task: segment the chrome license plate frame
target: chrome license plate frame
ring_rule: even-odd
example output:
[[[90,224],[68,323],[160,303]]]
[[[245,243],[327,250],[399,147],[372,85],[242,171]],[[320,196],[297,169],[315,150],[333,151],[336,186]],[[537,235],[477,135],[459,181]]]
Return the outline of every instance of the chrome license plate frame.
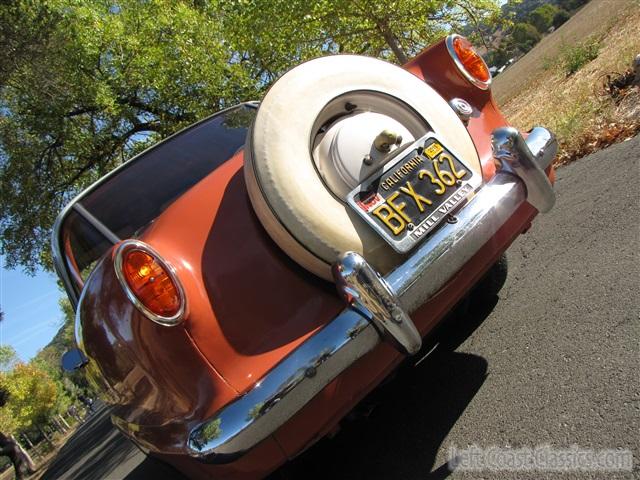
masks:
[[[431,132],[416,141],[391,160],[381,169],[352,190],[347,197],[347,202],[396,252],[407,253],[424,239],[446,219],[449,214],[455,211],[469,199],[482,186],[482,176],[471,168],[455,151],[439,139],[437,135]]]

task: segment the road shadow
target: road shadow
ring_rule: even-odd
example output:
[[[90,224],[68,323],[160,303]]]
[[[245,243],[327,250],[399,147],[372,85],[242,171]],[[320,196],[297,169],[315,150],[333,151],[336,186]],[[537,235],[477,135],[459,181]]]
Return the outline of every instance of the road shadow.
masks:
[[[346,421],[337,435],[323,440],[270,476],[270,480],[281,479],[312,478],[385,479],[393,478],[442,480],[451,474],[447,464],[434,465],[437,454],[444,439],[485,381],[488,364],[483,357],[454,351],[485,319],[493,309],[497,301],[497,297],[466,299],[425,342],[424,352],[437,346],[433,352],[416,366],[409,364],[403,366],[392,379],[372,393],[356,408],[355,412],[372,412],[368,415],[350,415],[356,419]]]
[[[149,457],[140,462],[142,454],[133,444],[114,428],[110,420],[110,410],[103,406],[79,428],[67,441],[57,454],[40,478],[44,480],[72,479],[97,480],[112,478],[135,480],[158,478],[180,479],[184,477],[167,465]]]

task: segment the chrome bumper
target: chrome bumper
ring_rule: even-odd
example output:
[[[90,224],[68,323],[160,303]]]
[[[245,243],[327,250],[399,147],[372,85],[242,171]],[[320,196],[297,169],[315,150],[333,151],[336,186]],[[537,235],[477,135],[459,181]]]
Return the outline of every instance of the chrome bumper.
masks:
[[[514,213],[525,200],[542,212],[548,211],[554,204],[555,195],[544,170],[555,157],[557,146],[554,136],[544,128],[533,129],[525,141],[514,128],[499,128],[493,134],[494,157],[501,163],[500,170],[492,180],[482,187],[469,203],[456,214],[457,222],[444,224],[401,265],[383,279],[359,254],[350,253],[343,254],[334,267],[336,285],[349,305],[330,323],[307,340],[268,373],[248,392],[192,431],[188,440],[187,451],[191,455],[213,463],[226,463],[235,459],[273,433],[305,405],[330,382],[358,359],[374,348],[384,337],[405,353],[412,354],[420,349],[422,339],[408,315],[422,305],[462,268]]]

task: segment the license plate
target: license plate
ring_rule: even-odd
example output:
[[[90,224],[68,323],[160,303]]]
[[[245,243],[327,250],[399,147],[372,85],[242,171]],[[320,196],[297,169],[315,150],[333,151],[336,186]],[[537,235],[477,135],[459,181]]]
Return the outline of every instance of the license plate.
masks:
[[[415,142],[398,160],[387,166],[380,172],[374,175],[350,192],[347,198],[349,205],[359,214],[397,251],[401,253],[407,252],[423,239],[455,210],[462,205],[481,184],[481,176],[475,172],[462,161],[432,133]]]

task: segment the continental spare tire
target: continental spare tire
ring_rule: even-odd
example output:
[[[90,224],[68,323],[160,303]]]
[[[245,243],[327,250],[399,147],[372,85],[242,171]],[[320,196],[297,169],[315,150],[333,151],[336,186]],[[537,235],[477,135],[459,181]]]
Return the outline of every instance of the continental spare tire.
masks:
[[[480,163],[473,143],[465,127],[444,99],[432,88],[409,72],[383,61],[363,56],[339,55],[319,58],[302,64],[286,73],[270,88],[260,106],[246,142],[244,172],[249,195],[256,214],[274,241],[297,263],[320,277],[331,279],[330,267],[341,252],[356,251],[384,275],[403,260],[345,201],[345,194],[381,167],[395,151],[432,131],[464,158],[466,164],[480,173]],[[389,154],[382,154],[371,146],[381,131],[393,131],[398,142],[389,147]]]

